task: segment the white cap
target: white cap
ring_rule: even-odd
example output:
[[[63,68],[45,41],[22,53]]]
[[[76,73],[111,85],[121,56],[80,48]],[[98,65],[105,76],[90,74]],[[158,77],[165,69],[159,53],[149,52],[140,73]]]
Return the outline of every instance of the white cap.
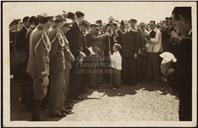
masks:
[[[164,52],[160,54],[160,57],[163,58],[162,63],[162,64],[167,63],[171,61],[176,62],[177,60],[173,54],[169,52]]]

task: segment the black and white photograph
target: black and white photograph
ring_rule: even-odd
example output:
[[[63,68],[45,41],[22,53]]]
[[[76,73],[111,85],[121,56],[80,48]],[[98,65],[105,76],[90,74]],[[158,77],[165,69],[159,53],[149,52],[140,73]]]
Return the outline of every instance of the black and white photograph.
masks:
[[[197,127],[197,3],[182,1],[178,2],[174,1],[104,1],[1,1],[1,30],[2,78],[1,90],[2,96],[1,114],[3,119],[2,126],[6,127],[120,127]]]

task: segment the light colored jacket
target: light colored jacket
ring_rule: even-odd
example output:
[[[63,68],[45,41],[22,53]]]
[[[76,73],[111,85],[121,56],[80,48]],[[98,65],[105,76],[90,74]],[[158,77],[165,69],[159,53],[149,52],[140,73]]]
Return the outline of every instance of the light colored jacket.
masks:
[[[53,28],[49,29],[48,34],[50,41],[51,45],[50,58],[50,71],[54,72],[61,71],[65,70],[65,57],[64,53],[65,43],[64,38],[61,32],[63,31],[57,29],[56,27],[51,27]]]
[[[161,42],[162,36],[161,31],[159,29],[155,28],[154,30],[156,33],[155,38],[151,38],[148,44],[148,47],[147,52],[152,53],[158,53],[162,51],[162,40]]]
[[[47,36],[46,32],[42,26],[38,25],[32,32],[30,36],[30,43],[29,54],[29,58],[26,70],[28,74],[30,74],[31,77],[34,78],[42,77],[46,75],[49,76],[49,53],[51,49],[51,47],[48,36]]]

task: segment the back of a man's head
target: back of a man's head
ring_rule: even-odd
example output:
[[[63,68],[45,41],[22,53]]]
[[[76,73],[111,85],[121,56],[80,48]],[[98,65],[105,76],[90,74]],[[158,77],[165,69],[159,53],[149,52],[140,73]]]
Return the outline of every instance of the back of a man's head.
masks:
[[[29,16],[25,16],[22,21],[24,23],[29,21],[30,17]]]
[[[191,7],[175,7],[172,12],[172,16],[173,15],[175,20],[180,20],[180,16],[181,16],[186,20],[184,21],[189,21],[191,24]]]
[[[38,16],[39,22],[39,23],[44,24],[48,22],[51,18],[52,17],[46,16]]]
[[[84,13],[80,11],[76,11],[76,13],[75,13],[77,18],[84,17]]]

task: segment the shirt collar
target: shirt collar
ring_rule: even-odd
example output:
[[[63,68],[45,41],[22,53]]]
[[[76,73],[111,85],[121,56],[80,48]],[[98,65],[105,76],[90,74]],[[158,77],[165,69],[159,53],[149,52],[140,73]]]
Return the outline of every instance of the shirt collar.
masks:
[[[129,31],[132,31],[137,32],[137,30],[133,28],[130,28]]]
[[[157,27],[155,27],[153,31],[157,32],[155,31],[157,31]]]
[[[42,25],[38,25],[37,27],[38,29],[42,29],[43,31],[44,27]],[[51,29],[51,28],[50,27],[50,29]]]
[[[26,25],[23,24],[23,26],[27,31],[28,29],[28,28],[24,26]]]

